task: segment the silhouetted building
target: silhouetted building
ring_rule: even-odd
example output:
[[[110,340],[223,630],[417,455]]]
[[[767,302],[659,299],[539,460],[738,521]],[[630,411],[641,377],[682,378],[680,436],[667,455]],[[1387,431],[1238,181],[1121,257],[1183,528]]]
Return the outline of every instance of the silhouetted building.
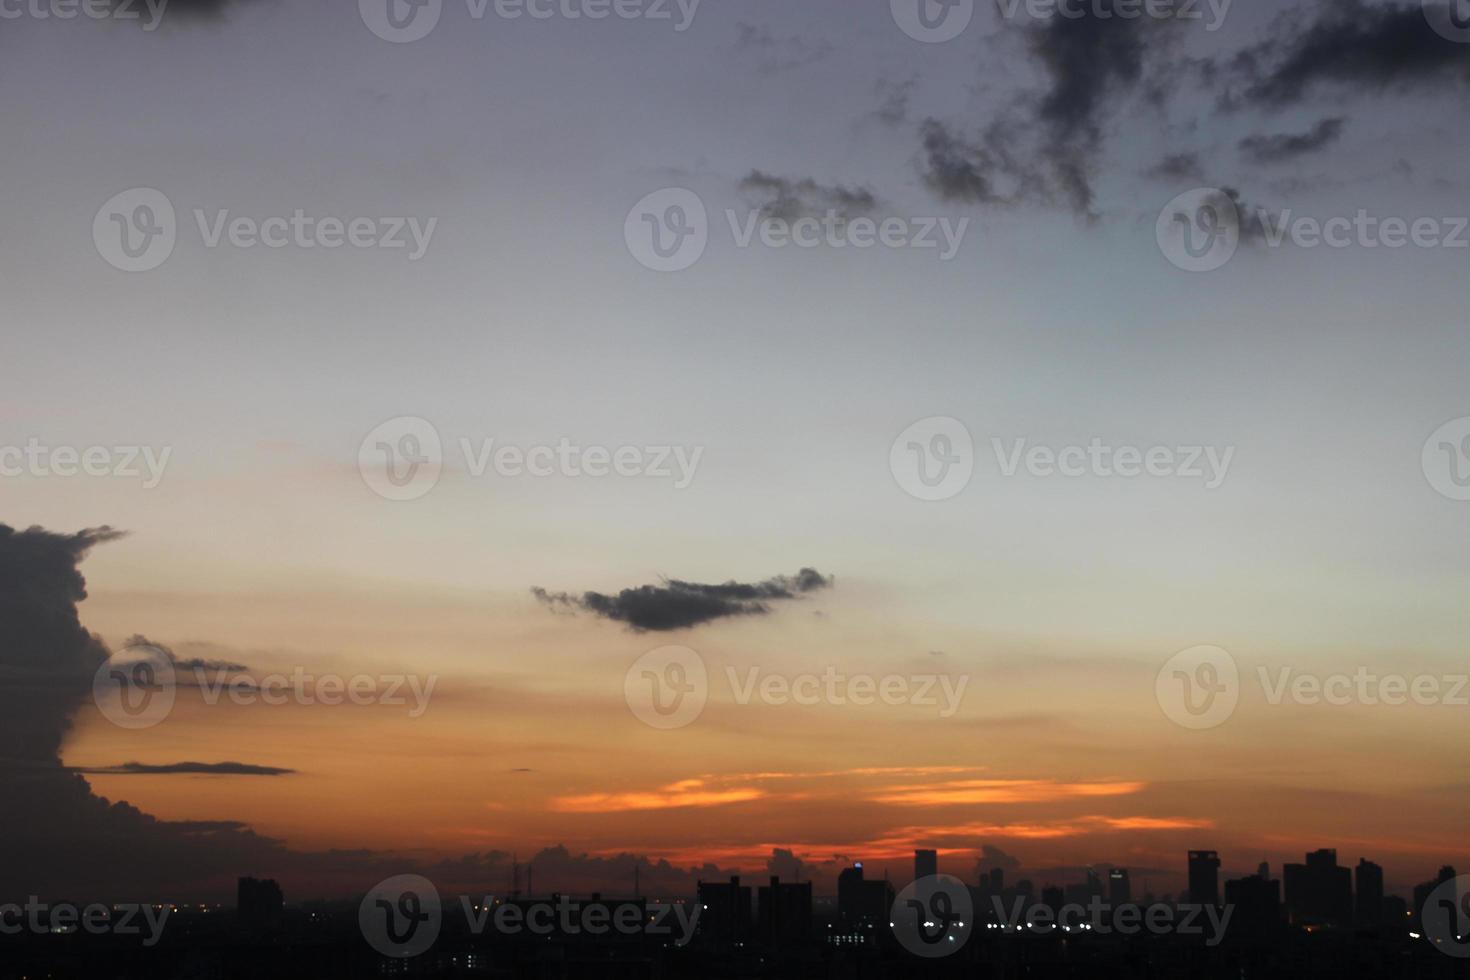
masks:
[[[281,924],[284,907],[283,892],[276,881],[246,877],[238,879],[237,896],[237,917],[242,926],[249,929],[275,929]]]
[[[1220,860],[1216,851],[1210,850],[1190,850],[1188,854],[1188,901],[1193,904],[1208,905],[1218,905],[1220,901],[1218,875]]]
[[[702,907],[697,930],[702,937],[719,941],[745,941],[751,938],[751,889],[747,886],[741,886],[739,876],[734,876],[727,882],[698,882],[698,900]]]
[[[1438,874],[1434,880],[1415,886],[1412,913],[1412,919],[1415,924],[1415,931],[1423,932],[1421,917],[1425,905],[1433,891],[1445,882],[1454,880],[1457,875],[1453,866],[1442,866]]]
[[[1352,874],[1349,868],[1337,866],[1336,849],[1321,849],[1306,855],[1306,864],[1288,864],[1284,866],[1283,880],[1287,915],[1292,924],[1302,926],[1328,926],[1343,927],[1351,924],[1353,911]]]
[[[1131,903],[1131,885],[1127,869],[1115,868],[1110,871],[1108,879],[1108,902],[1115,907]]]
[[[1062,907],[1066,904],[1065,893],[1063,889],[1056,886],[1048,885],[1042,887],[1041,896],[1041,904],[1050,909],[1054,916],[1060,914]]]
[[[846,926],[888,924],[895,894],[891,886],[886,880],[864,879],[862,863],[858,862],[853,867],[843,870],[838,876],[838,912],[840,922]]]
[[[782,883],[778,877],[772,876],[769,884],[759,887],[757,896],[758,920],[761,939],[776,945],[805,941],[811,936],[813,900],[811,883]]]
[[[1281,922],[1281,887],[1280,882],[1259,874],[1240,879],[1230,880],[1225,883],[1225,903],[1233,908],[1232,928],[1256,934],[1268,933]],[[1269,870],[1263,865],[1262,870]]]
[[[1382,867],[1378,865],[1361,858],[1355,872],[1355,899],[1356,923],[1363,927],[1373,927],[1384,923],[1384,884]]]
[[[937,857],[937,851],[930,849],[917,849],[914,856],[914,871],[915,881],[938,874]]]

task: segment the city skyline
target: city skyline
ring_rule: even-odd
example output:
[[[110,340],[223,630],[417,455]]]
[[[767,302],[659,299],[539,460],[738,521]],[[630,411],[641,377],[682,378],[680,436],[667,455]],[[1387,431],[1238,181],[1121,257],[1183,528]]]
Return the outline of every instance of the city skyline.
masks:
[[[1470,237],[1468,0],[418,0],[0,0],[5,329],[0,366],[0,900],[229,906],[244,879],[274,883],[310,948],[310,902],[333,905],[330,929],[355,934],[340,910],[394,877],[422,875],[450,896],[497,890],[686,897],[740,877],[757,929],[806,934],[805,904],[848,893],[875,909],[932,870],[967,886],[1159,898],[1196,892],[1274,927],[1273,898],[1313,922],[1363,922],[1392,895],[1413,906],[1445,868],[1469,869],[1470,771],[1454,757],[1470,726],[1470,341],[1463,294]],[[1292,925],[1282,945],[1310,962],[1317,933]],[[272,930],[275,891],[246,900]]]

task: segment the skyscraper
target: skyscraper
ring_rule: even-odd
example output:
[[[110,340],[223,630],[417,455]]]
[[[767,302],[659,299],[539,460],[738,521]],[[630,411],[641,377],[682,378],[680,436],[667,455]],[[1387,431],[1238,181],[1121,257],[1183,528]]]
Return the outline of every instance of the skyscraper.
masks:
[[[1226,904],[1234,909],[1236,928],[1258,935],[1268,933],[1280,923],[1280,882],[1269,878],[1267,866],[1263,863],[1258,874],[1241,879],[1226,881],[1224,894]]]
[[[744,941],[750,938],[751,928],[751,889],[747,886],[741,886],[739,876],[732,876],[728,882],[698,882],[698,899],[701,906],[701,915],[698,926],[699,931],[702,936],[723,941]]]
[[[1218,905],[1220,901],[1218,874],[1220,862],[1217,852],[1212,850],[1193,850],[1188,852],[1188,898],[1191,903],[1203,905]]]
[[[916,881],[928,877],[937,875],[938,871],[937,862],[937,851],[930,849],[917,849],[914,855],[914,877]]]
[[[1299,925],[1329,925],[1343,927],[1351,924],[1353,915],[1352,874],[1351,869],[1338,866],[1335,849],[1320,849],[1307,855],[1305,864],[1288,864],[1284,866],[1283,880],[1287,913],[1291,923]]]
[[[1374,926],[1383,922],[1384,899],[1383,871],[1381,866],[1361,858],[1355,873],[1356,894],[1355,915],[1357,926]]]
[[[785,883],[773,875],[768,885],[760,886],[757,894],[758,923],[762,938],[774,945],[807,940],[811,932],[813,904],[811,882]]]
[[[1454,880],[1457,876],[1453,866],[1442,866],[1438,874],[1434,880],[1415,886],[1412,913],[1418,929],[1422,932],[1422,924],[1421,917],[1426,903],[1433,892],[1443,883]]]
[[[1108,902],[1115,907],[1131,903],[1131,885],[1127,869],[1115,868],[1110,871],[1108,878]]]
[[[241,926],[251,929],[270,929],[280,925],[283,913],[283,893],[276,881],[246,877],[238,879],[237,896],[237,915]]]
[[[839,921],[845,926],[871,925],[888,922],[894,895],[893,887],[885,880],[864,879],[862,862],[840,872],[838,878],[838,909]]]

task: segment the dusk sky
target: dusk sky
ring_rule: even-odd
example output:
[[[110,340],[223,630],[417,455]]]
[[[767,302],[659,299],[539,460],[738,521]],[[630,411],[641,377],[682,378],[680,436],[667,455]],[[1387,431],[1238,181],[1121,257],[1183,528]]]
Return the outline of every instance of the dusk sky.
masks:
[[[1098,17],[1113,0],[1075,2],[1076,19],[978,0],[967,27],[942,42],[909,36],[904,1],[623,0],[640,17],[566,17],[589,0],[546,2],[544,19],[446,0],[426,37],[386,40],[378,8],[403,1],[173,0],[159,20],[37,17],[30,1],[0,6],[0,153],[8,323],[0,366],[0,525],[0,672],[8,814],[31,825],[29,888],[187,901],[231,893],[236,874],[279,876],[292,899],[357,893],[388,874],[424,869],[498,887],[538,851],[548,888],[623,887],[635,854],[657,888],[766,867],[829,883],[853,859],[903,875],[915,847],[938,847],[942,869],[971,881],[977,864],[1063,882],[1088,865],[1126,865],[1156,893],[1180,890],[1186,849],[1219,849],[1228,874],[1326,847],[1382,863],[1395,890],[1469,859],[1470,773],[1456,750],[1470,732],[1465,641],[1470,632],[1470,336],[1465,327],[1469,49],[1442,7],[1354,0],[1186,5],[1199,18]],[[151,728],[120,728],[90,694],[101,658],[137,642],[256,681],[272,673],[401,678],[409,705],[236,704],[181,682],[170,714]],[[1212,728],[1176,724],[1156,682],[1173,656],[1204,645],[1226,650],[1238,668],[1237,707]],[[708,670],[703,713],[675,730],[646,724],[628,692],[639,657],[673,644],[694,651]],[[937,704],[784,703],[739,691],[751,676],[827,674],[927,684]],[[1293,676],[1393,675],[1441,682],[1435,703],[1271,703],[1282,670]],[[1195,232],[1222,203],[1235,254],[1203,272],[1169,235],[1176,196]],[[1422,228],[1422,241],[1389,248],[1383,227],[1335,247],[1272,228],[1360,215]],[[342,228],[363,217],[404,247],[312,246],[287,229],[294,212]],[[663,272],[639,229],[673,233],[681,216],[706,247]],[[107,450],[108,476],[26,460],[26,446]],[[108,233],[141,232],[138,220],[173,240],[135,272]],[[397,493],[382,447],[424,455],[440,473]],[[1097,445],[1111,455],[1070,475],[1026,454]],[[935,247],[852,243],[887,218]],[[780,225],[823,220],[817,244],[778,246]],[[546,475],[481,453],[488,439],[543,461]],[[636,451],[601,477],[587,447]],[[254,243],[237,218],[281,232],[280,247]],[[923,481],[944,456],[961,474],[937,490]],[[1117,473],[1158,446],[1159,472]],[[414,716],[410,681],[432,692]],[[139,475],[115,472],[131,446]]]

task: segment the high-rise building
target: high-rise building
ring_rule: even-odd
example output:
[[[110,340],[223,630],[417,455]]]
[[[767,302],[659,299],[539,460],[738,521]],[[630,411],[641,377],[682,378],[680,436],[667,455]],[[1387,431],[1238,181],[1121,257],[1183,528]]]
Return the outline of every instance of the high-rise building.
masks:
[[[751,937],[751,889],[747,886],[741,886],[739,876],[732,876],[728,882],[698,882],[698,899],[701,907],[698,928],[699,934],[703,937],[720,941],[745,941]]]
[[[845,926],[888,924],[895,892],[888,881],[879,879],[864,879],[862,862],[856,862],[853,867],[845,869],[838,875],[838,920]]]
[[[269,929],[278,927],[282,921],[284,903],[282,891],[276,881],[242,877],[237,882],[237,919],[243,927],[250,929]]]
[[[1108,878],[1108,898],[1109,904],[1115,907],[1131,903],[1131,886],[1128,869],[1114,868],[1110,872]]]
[[[1220,905],[1220,898],[1218,875],[1220,860],[1216,851],[1210,850],[1190,850],[1188,854],[1188,902],[1200,905]]]
[[[1051,885],[1044,885],[1041,892],[1041,904],[1050,909],[1054,916],[1059,916],[1066,902],[1065,893],[1063,888]]]
[[[1376,926],[1382,924],[1384,911],[1384,892],[1383,871],[1381,866],[1361,858],[1355,870],[1355,918],[1357,925],[1365,927]]]
[[[760,934],[765,941],[775,945],[805,941],[811,935],[813,903],[811,883],[782,883],[778,877],[772,876],[768,885],[759,886],[757,897],[758,919]]]
[[[1353,916],[1352,869],[1338,866],[1335,849],[1320,849],[1307,854],[1305,864],[1288,864],[1284,866],[1283,880],[1285,904],[1289,920],[1296,925],[1326,925],[1344,927],[1351,925]]]
[[[1422,924],[1420,920],[1424,907],[1432,893],[1441,885],[1456,878],[1456,873],[1453,866],[1443,866],[1434,880],[1415,886],[1414,891],[1414,903],[1411,913],[1416,923],[1416,930],[1422,932]]]
[[[1268,933],[1279,924],[1281,917],[1281,902],[1280,881],[1269,879],[1268,874],[1258,874],[1253,876],[1227,881],[1224,890],[1225,904],[1234,909],[1233,928],[1257,934]],[[1263,864],[1260,871],[1269,872],[1268,867]]]
[[[917,849],[914,855],[914,877],[916,881],[938,874],[937,851],[930,849]]]

